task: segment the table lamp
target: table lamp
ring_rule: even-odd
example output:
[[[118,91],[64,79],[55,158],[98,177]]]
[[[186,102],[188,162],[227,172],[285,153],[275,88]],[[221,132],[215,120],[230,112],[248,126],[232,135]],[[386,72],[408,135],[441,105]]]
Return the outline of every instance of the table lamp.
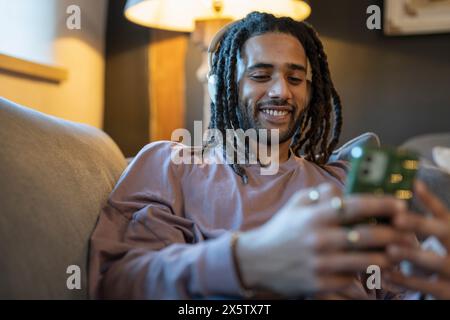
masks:
[[[128,0],[125,7],[125,15],[127,19],[137,24],[151,28],[158,29],[191,33],[192,40],[202,49],[203,55],[202,65],[197,72],[198,79],[203,83],[204,89],[203,124],[203,129],[207,128],[210,115],[210,99],[207,90],[207,84],[206,75],[208,71],[207,52],[210,41],[218,30],[228,23],[244,17],[252,11],[257,11],[271,13],[277,16],[288,16],[296,20],[304,20],[311,14],[311,8],[307,2],[298,0]]]

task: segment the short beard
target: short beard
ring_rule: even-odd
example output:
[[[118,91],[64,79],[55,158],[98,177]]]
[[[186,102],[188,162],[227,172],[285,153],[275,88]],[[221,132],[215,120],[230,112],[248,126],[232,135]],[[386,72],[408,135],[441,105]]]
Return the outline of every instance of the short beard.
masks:
[[[249,109],[244,103],[240,102],[237,111],[237,116],[239,123],[240,127],[245,131],[249,129],[257,129],[258,141],[259,139],[259,130],[266,130],[261,124],[257,118],[255,110],[251,110],[253,114],[251,116],[249,113]],[[283,135],[279,136],[279,144],[283,143],[290,140],[295,134],[299,128],[302,125],[303,119],[306,111],[306,107],[299,115],[295,120],[292,126],[289,126],[287,131]],[[267,132],[267,144],[271,146],[271,136],[270,132]],[[272,102],[273,105],[286,105],[285,101],[277,102]],[[260,104],[256,104],[256,110],[259,110]],[[293,105],[293,111],[298,109]]]

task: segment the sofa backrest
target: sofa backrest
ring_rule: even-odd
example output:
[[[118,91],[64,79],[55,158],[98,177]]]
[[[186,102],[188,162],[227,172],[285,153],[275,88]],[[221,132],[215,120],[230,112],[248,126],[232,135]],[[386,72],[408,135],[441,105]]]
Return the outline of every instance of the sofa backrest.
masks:
[[[0,98],[0,299],[87,299],[87,263],[89,238],[93,230],[99,213],[115,183],[126,166],[126,161],[116,144],[102,131],[92,127],[55,118],[18,105]],[[76,269],[69,269],[71,265],[79,266],[81,273],[81,289],[69,289],[66,283],[76,284],[75,278],[69,278],[77,273]]]
[[[422,163],[419,169],[418,176],[439,199],[450,209],[450,174],[435,163],[433,159],[432,151],[434,147],[438,146],[450,148],[450,132],[445,133],[436,133],[417,136],[409,139],[401,145],[401,147],[415,151],[421,156]],[[421,210],[424,211],[418,202],[414,204]]]
[[[450,148],[450,132],[446,133],[437,133],[420,135],[409,139],[402,144],[402,147],[418,152],[423,158],[433,163],[432,149],[436,146],[440,146]]]

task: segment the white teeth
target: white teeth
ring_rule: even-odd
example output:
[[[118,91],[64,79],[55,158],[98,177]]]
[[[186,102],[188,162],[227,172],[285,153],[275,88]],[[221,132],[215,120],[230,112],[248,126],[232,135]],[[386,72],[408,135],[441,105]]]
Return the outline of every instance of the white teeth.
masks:
[[[283,116],[288,114],[288,111],[281,111],[270,109],[265,109],[261,111],[270,115],[277,116]]]

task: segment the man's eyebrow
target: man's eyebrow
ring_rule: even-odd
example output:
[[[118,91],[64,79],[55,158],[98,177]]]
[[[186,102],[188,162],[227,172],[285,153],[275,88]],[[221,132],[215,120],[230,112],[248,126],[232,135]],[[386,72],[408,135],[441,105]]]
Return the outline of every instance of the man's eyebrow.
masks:
[[[274,65],[267,63],[257,63],[253,65],[252,65],[247,68],[247,71],[252,71],[256,69],[273,69],[274,67]]]
[[[257,63],[247,68],[247,71],[252,71],[256,69],[273,69],[274,67],[274,65],[273,64],[265,63]],[[293,63],[288,63],[290,64],[287,64],[288,69],[293,70],[297,70],[305,72],[307,72],[306,67],[302,65]]]
[[[289,65],[288,63],[288,68],[292,70],[297,70],[305,72],[307,72],[306,67],[302,65],[291,63]]]

